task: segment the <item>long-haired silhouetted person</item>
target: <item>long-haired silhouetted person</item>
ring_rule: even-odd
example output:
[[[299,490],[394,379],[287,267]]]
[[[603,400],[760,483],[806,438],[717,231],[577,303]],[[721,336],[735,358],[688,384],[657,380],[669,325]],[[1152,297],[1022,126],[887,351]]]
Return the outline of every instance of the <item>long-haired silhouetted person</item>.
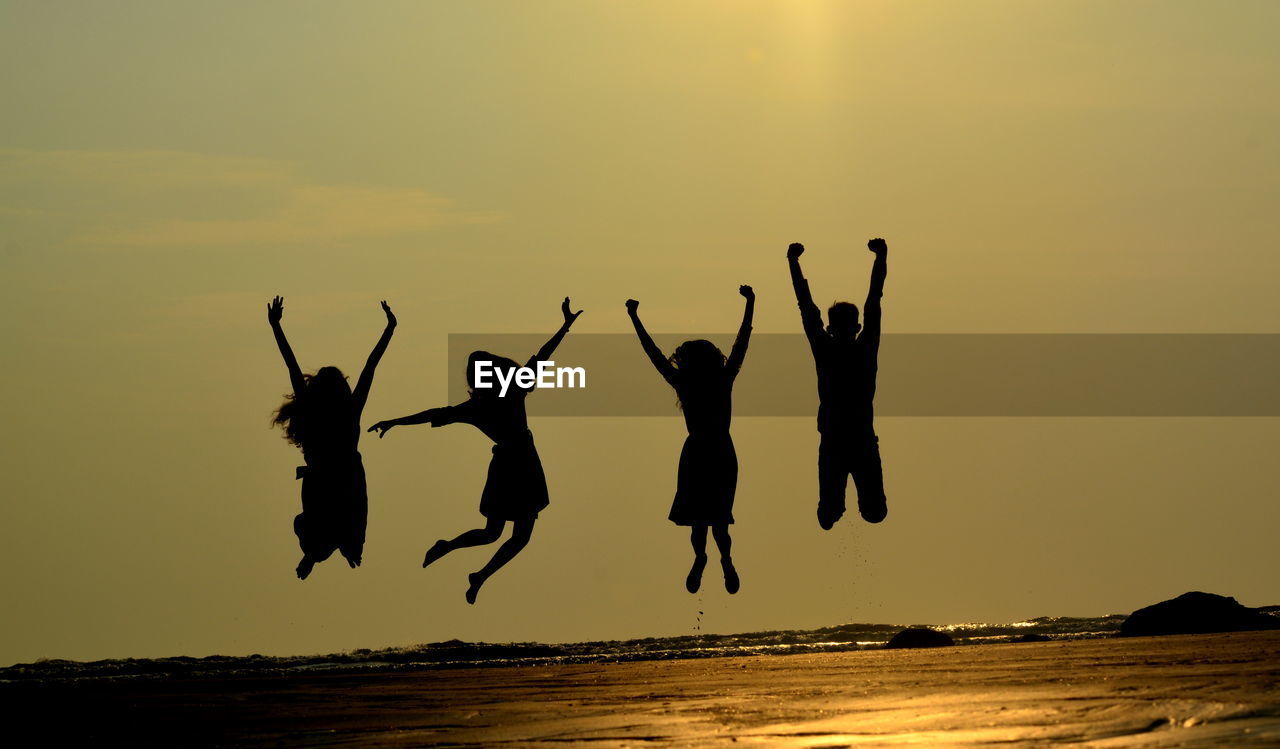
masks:
[[[475,351],[469,355],[466,373],[470,397],[460,405],[426,410],[412,415],[376,423],[368,431],[378,431],[380,438],[394,426],[430,423],[434,428],[458,422],[475,426],[495,443],[480,503],[480,512],[486,519],[485,527],[467,531],[450,540],[440,539],[426,552],[423,568],[454,550],[493,543],[498,540],[508,520],[513,523],[512,536],[500,546],[486,565],[468,576],[467,602],[472,604],[484,582],[519,553],[529,542],[538,513],[550,503],[543,469],[526,418],[525,399],[533,387],[521,388],[513,378],[504,396],[489,373],[489,387],[477,386],[476,378],[477,362],[484,363],[489,372],[502,371],[504,380],[512,378],[519,365],[511,359],[482,351]],[[548,360],[581,312],[572,312],[568,296],[562,303],[563,325],[524,366],[532,368],[540,361]]]
[[[639,319],[637,300],[627,300],[626,306],[642,347],[659,373],[676,390],[689,434],[680,455],[676,493],[668,518],[679,526],[690,526],[694,561],[686,580],[686,588],[692,593],[699,589],[707,557],[705,549],[707,532],[710,527],[720,553],[726,590],[732,594],[739,590],[739,578],[731,558],[731,539],[728,526],[735,522],[732,513],[739,466],[730,433],[733,383],[742,366],[750,338],[755,299],[752,287],[744,285],[739,290],[746,300],[742,323],[728,358],[708,340],[691,340],[680,344],[669,359],[663,355]]]
[[[293,526],[304,554],[295,571],[300,579],[306,579],[315,564],[326,559],[337,549],[353,568],[361,564],[367,517],[367,494],[365,474],[358,447],[361,414],[368,397],[376,368],[393,335],[397,320],[386,302],[380,302],[387,320],[385,329],[368,358],[354,390],[349,387],[345,375],[335,366],[322,367],[313,375],[303,375],[282,329],[283,299],[277,296],[268,306],[268,319],[288,370],[293,391],[276,413],[273,423],[283,427],[287,439],[302,450],[306,464],[297,468],[297,478],[302,479],[302,512],[295,517]]]
[[[837,302],[828,309],[828,325],[824,330],[820,312],[813,300],[798,261],[805,248],[799,243],[790,244],[787,253],[791,275],[804,328],[816,365],[819,397],[818,428],[820,433],[818,521],[823,529],[829,530],[844,514],[847,479],[851,474],[856,487],[860,514],[867,522],[878,523],[886,517],[887,510],[878,440],[873,428],[873,399],[875,394],[881,326],[881,299],[887,271],[887,243],[877,237],[867,243],[874,256],[870,286],[863,309],[863,325],[859,326],[859,309],[849,302]]]

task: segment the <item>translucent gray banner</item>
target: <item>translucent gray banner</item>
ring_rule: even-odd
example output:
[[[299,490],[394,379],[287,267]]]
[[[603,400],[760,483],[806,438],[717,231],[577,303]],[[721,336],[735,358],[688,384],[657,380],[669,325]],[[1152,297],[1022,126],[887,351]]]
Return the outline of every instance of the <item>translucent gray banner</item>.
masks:
[[[887,416],[1280,416],[1280,334],[886,334],[880,348],[876,414]],[[671,416],[679,413],[674,394],[647,360],[633,334],[569,334],[553,357],[558,367],[582,367],[586,372],[585,388],[539,389],[527,399],[530,416]],[[807,342],[801,334],[755,334],[734,391],[735,416],[816,416],[816,375]],[[469,352],[483,350],[524,362],[546,341],[546,334],[453,334],[449,335],[448,382],[450,403],[467,398],[465,367]],[[714,334],[656,334],[655,341],[668,354],[681,341],[706,337],[728,352],[734,334]]]

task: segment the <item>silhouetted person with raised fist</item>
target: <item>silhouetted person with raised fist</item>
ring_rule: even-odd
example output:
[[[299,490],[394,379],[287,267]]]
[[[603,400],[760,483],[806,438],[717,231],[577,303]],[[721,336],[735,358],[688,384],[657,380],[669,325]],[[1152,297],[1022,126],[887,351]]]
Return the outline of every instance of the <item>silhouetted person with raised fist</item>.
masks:
[[[501,545],[483,568],[468,576],[467,602],[473,604],[484,582],[517,555],[529,542],[538,514],[549,505],[549,496],[543,468],[527,423],[525,399],[534,386],[522,387],[513,372],[520,367],[514,360],[483,351],[474,351],[468,358],[466,375],[469,386],[469,399],[455,406],[431,409],[396,419],[376,423],[368,431],[378,431],[380,439],[394,426],[430,423],[433,428],[456,423],[471,424],[495,442],[480,503],[480,512],[486,519],[486,527],[469,530],[450,540],[440,539],[425,553],[423,568],[456,549],[492,544],[499,539],[508,521],[514,525],[511,537]],[[540,361],[548,361],[581,312],[572,312],[568,296],[561,305],[563,325],[524,366],[531,369]],[[490,373],[499,372],[511,383],[503,396],[494,378],[489,376],[487,385],[476,381],[477,361]]]
[[[294,529],[304,556],[295,569],[299,579],[307,579],[315,564],[328,558],[337,549],[353,569],[361,564],[367,518],[367,493],[365,473],[358,448],[361,415],[373,382],[375,370],[391,339],[398,321],[385,301],[380,303],[386,316],[386,327],[367,360],[353,391],[339,368],[325,365],[312,375],[303,375],[281,326],[283,299],[278,296],[267,306],[268,320],[289,373],[293,391],[276,413],[272,423],[283,427],[286,439],[303,451],[305,465],[297,468],[296,477],[302,480],[301,496],[303,511],[294,518]]]
[[[828,309],[828,324],[824,330],[820,312],[813,300],[798,261],[805,248],[799,243],[790,244],[787,253],[791,275],[804,328],[816,365],[819,397],[818,428],[821,435],[818,460],[819,478],[818,522],[827,531],[844,515],[847,480],[851,475],[857,492],[859,512],[867,522],[879,523],[887,516],[887,510],[878,440],[873,428],[873,400],[876,387],[877,361],[881,330],[881,299],[887,271],[887,244],[882,238],[868,241],[868,248],[874,255],[869,291],[863,309],[863,324],[859,326],[859,309],[849,302],[837,302]]]
[[[678,526],[690,526],[694,560],[686,579],[686,588],[691,593],[698,592],[706,561],[706,536],[709,528],[719,549],[726,590],[732,595],[740,589],[739,576],[732,562],[729,526],[734,523],[732,511],[735,497],[738,469],[736,453],[730,434],[732,406],[732,387],[744,361],[751,333],[755,296],[751,286],[742,285],[739,290],[746,300],[742,323],[728,358],[709,340],[691,340],[680,344],[668,359],[657,346],[639,319],[637,300],[627,300],[626,307],[643,349],[657,370],[677,394],[689,434],[681,451],[676,492],[669,514],[669,520]]]

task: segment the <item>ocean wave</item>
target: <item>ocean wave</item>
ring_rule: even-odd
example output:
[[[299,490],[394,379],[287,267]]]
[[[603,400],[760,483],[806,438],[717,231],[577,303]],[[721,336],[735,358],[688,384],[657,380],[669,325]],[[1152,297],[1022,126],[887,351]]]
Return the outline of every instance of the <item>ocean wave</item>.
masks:
[[[306,673],[387,671],[471,667],[501,667],[558,664],[836,652],[879,648],[904,627],[926,626],[947,632],[959,645],[1016,642],[1031,639],[1079,639],[1114,636],[1126,616],[1112,615],[1103,617],[1040,617],[1007,624],[967,623],[941,625],[853,623],[810,630],[781,630],[722,635],[708,634],[560,644],[524,643],[477,643],[455,640],[401,647],[306,656],[183,656],[149,659],[114,659],[85,662],[60,659],[45,659],[0,669],[0,683],[114,679],[210,678],[243,675],[267,676]]]

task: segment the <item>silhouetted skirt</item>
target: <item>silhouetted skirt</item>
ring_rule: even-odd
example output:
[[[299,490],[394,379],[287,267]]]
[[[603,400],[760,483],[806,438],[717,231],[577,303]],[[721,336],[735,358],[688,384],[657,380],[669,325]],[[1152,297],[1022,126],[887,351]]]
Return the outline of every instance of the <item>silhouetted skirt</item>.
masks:
[[[539,512],[549,505],[549,494],[542,465],[530,433],[526,439],[495,444],[480,505],[480,511],[486,518],[506,520],[518,520],[536,518]]]
[[[303,511],[295,517],[294,526],[302,552],[317,562],[326,559],[336,550],[340,550],[343,556],[357,563],[361,560],[367,520],[367,493],[366,478],[360,454],[357,452],[349,456],[313,461],[297,468],[297,477],[303,481],[301,490]]]
[[[734,524],[732,512],[736,488],[738,466],[735,449],[729,433],[715,435],[689,435],[681,451],[676,494],[669,515],[669,520],[680,526],[709,525],[707,526]]]

